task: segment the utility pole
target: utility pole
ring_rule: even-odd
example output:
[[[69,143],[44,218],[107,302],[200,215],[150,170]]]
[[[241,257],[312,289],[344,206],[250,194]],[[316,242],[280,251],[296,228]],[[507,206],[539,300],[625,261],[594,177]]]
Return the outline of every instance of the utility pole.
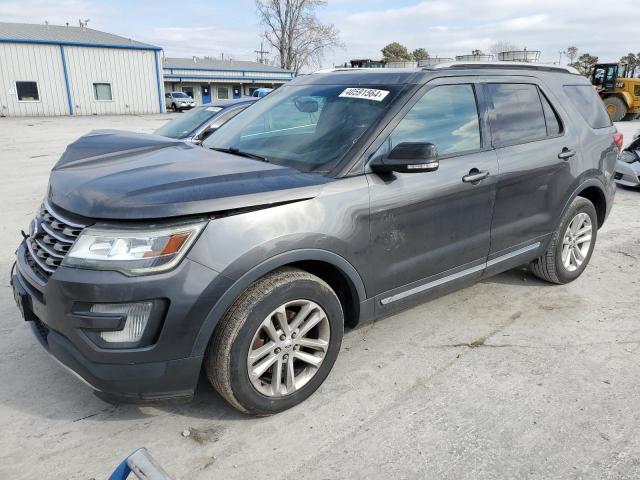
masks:
[[[254,50],[254,51],[257,55],[257,61],[262,64],[264,64],[265,63],[264,58],[264,54],[269,53],[263,49],[263,41],[261,41],[261,43],[260,50]]]
[[[566,53],[562,50],[560,51],[559,52],[559,60],[558,65],[561,65],[562,63],[562,58],[563,54],[564,54]]]

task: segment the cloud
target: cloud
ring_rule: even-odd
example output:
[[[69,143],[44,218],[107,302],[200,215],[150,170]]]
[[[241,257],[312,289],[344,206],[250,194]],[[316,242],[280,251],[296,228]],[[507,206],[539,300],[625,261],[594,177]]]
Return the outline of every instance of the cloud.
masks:
[[[329,5],[318,10],[322,20],[335,24],[340,30],[345,47],[328,53],[325,66],[340,64],[352,58],[379,58],[381,47],[395,40],[404,44],[411,50],[423,46],[432,55],[448,57],[467,53],[476,48],[487,51],[499,39],[532,50],[542,50],[542,61],[557,61],[559,51],[573,45],[586,52],[599,56],[602,61],[616,60],[626,52],[639,50],[637,15],[617,15],[614,21],[603,21],[611,16],[611,7],[605,2],[585,4],[583,0],[424,0],[329,0]],[[189,0],[180,4],[164,0],[56,0],[0,0],[0,21],[63,24],[68,21],[75,26],[78,19],[91,18],[90,27],[162,46],[167,56],[219,55],[241,59],[255,59],[255,51],[260,45],[261,28],[254,13],[253,0],[237,0],[233,2],[218,0]],[[615,12],[635,12],[637,7],[632,0],[617,0]]]

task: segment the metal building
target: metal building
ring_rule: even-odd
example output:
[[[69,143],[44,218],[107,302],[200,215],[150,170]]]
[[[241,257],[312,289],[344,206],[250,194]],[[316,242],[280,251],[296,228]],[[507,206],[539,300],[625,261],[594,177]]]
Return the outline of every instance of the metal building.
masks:
[[[118,36],[83,27],[6,23],[0,23],[0,116],[32,116],[157,113],[164,111],[164,93],[161,78],[161,48]]]
[[[294,77],[294,72],[255,62],[193,57],[191,58],[164,58],[163,67],[164,88],[166,92],[173,91],[183,91],[195,99],[198,104],[207,103],[216,100],[235,98],[251,95],[255,89],[263,87],[275,88],[290,80]]]

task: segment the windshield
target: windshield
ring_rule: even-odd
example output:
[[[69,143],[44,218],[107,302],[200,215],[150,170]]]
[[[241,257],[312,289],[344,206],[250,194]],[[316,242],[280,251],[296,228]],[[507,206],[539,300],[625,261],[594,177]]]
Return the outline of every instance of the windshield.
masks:
[[[176,92],[172,94],[174,98],[191,98],[188,95],[182,92]]]
[[[177,139],[183,138],[188,136],[192,133],[199,127],[212,118],[223,108],[220,107],[196,107],[186,114],[168,122],[154,132],[155,134]]]
[[[383,115],[398,92],[398,86],[378,86],[374,88],[352,87],[345,85],[309,85],[305,86],[284,86],[265,97],[244,112],[225,124],[203,144],[206,148],[236,150],[263,158],[269,162],[298,169],[299,171],[328,173],[339,162],[350,149]]]

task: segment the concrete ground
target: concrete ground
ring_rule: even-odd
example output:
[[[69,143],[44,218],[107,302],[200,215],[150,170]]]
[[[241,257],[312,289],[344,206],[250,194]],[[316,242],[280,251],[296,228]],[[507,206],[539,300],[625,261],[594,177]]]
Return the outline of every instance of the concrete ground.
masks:
[[[9,286],[9,272],[22,227],[26,229],[46,189],[48,172],[68,142],[91,129],[112,127],[152,132],[168,115],[135,117],[0,119],[0,201],[1,209],[0,236],[0,479],[103,479],[120,460],[137,447],[146,446],[175,479],[249,479],[253,478],[344,479],[514,479],[632,479],[640,477],[640,234],[640,191],[619,189],[612,214],[600,233],[590,266],[578,280],[567,286],[552,286],[539,281],[523,270],[512,271],[390,318],[347,332],[335,369],[318,392],[300,406],[271,418],[251,418],[230,409],[204,381],[191,404],[153,407],[112,406],[96,398],[88,388],[51,361],[19,317]],[[631,122],[618,125],[629,139],[640,123]]]

